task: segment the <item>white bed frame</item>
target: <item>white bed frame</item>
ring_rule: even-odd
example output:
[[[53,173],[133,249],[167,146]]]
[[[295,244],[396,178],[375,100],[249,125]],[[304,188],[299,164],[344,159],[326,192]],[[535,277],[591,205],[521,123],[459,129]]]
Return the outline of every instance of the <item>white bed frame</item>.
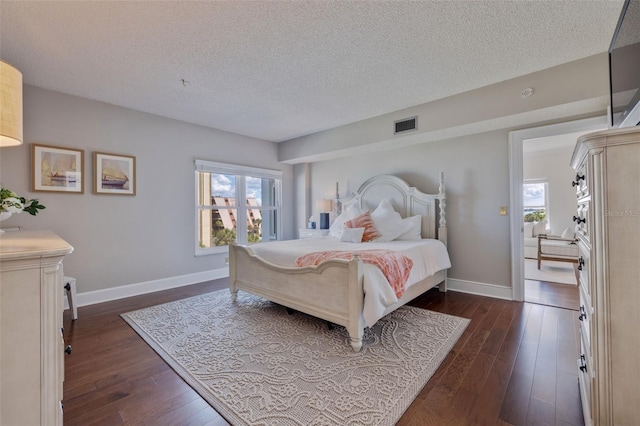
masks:
[[[230,292],[235,303],[238,289],[282,305],[345,327],[349,334],[352,348],[357,352],[361,350],[364,331],[363,308],[364,299],[363,284],[363,263],[356,254],[351,261],[341,260],[330,260],[319,265],[300,268],[279,266],[255,255],[249,246],[233,244],[229,246],[230,276]],[[447,232],[445,214],[445,193],[443,173],[440,173],[439,194],[426,194],[408,185],[400,178],[388,175],[376,176],[364,182],[356,192],[342,201],[344,210],[353,203],[362,208],[373,210],[383,198],[391,200],[396,211],[404,217],[422,215],[422,238],[436,238],[447,245]],[[432,276],[410,286],[399,301],[386,309],[382,316],[386,315],[433,287],[438,286],[440,291],[446,291],[446,270],[441,270]],[[436,202],[439,202],[440,218],[436,227]]]

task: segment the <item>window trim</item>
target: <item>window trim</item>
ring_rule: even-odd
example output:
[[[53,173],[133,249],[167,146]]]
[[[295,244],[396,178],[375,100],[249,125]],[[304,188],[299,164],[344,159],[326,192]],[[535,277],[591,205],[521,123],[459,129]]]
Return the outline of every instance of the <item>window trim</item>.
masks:
[[[211,161],[196,159],[195,164],[194,178],[195,204],[194,212],[195,218],[195,256],[201,256],[224,253],[228,253],[228,246],[218,246],[206,248],[200,247],[199,212],[202,207],[199,203],[199,188],[198,173],[203,172],[233,175],[236,177],[236,200],[246,200],[246,178],[249,177],[275,180],[275,205],[261,206],[259,210],[265,210],[276,211],[276,236],[277,240],[282,240],[282,171],[269,169],[215,162]],[[243,228],[247,231],[247,210],[250,208],[246,206],[238,206],[236,202],[235,210],[237,208],[237,229]],[[237,232],[238,244],[247,244],[247,232],[242,232]]]

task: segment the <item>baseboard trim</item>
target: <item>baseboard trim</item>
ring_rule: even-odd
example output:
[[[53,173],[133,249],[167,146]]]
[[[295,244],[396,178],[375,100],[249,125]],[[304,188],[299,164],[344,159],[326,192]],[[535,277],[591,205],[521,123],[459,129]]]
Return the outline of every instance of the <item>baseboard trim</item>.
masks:
[[[448,278],[447,281],[447,288],[448,290],[495,298],[509,300],[513,300],[512,295],[512,288],[493,284],[484,283]]]
[[[107,289],[78,293],[76,297],[78,306],[86,306],[154,292],[228,277],[229,273],[228,268],[221,268],[197,273],[126,285]],[[512,288],[485,283],[476,282],[451,278],[447,278],[447,290],[460,292],[489,297],[512,300]],[[64,301],[65,309],[69,308],[66,296]]]
[[[85,306],[153,292],[160,291],[217,279],[225,278],[229,276],[229,272],[228,268],[223,268],[196,273],[160,279],[100,290],[78,293],[76,296],[78,306]],[[68,309],[68,302],[65,296],[65,309]]]

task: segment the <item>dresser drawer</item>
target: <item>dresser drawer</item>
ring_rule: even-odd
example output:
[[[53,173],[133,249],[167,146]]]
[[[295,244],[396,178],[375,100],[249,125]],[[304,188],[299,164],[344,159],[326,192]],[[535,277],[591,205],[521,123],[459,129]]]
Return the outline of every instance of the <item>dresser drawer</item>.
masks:
[[[591,294],[595,291],[591,287],[590,273],[591,269],[591,262],[590,257],[591,251],[586,245],[583,240],[579,240],[578,243],[579,250],[578,263],[578,270],[579,280],[578,284],[583,287],[584,291],[589,297],[589,301],[591,305]]]
[[[591,332],[593,312],[589,297],[584,291],[583,287],[580,285],[580,305],[578,313],[578,317],[580,322],[580,329],[581,339],[585,347],[586,353],[591,357]]]
[[[591,415],[592,411],[591,387],[592,379],[592,374],[589,370],[589,366],[585,366],[585,361],[582,356],[578,358],[577,363],[580,392],[584,421],[586,426],[590,426],[593,424]]]
[[[584,198],[589,195],[588,177],[585,171],[586,167],[583,165],[576,174],[575,179],[572,183],[576,190],[576,194],[578,199]]]
[[[575,232],[578,237],[583,239],[587,242],[591,241],[589,229],[591,218],[591,213],[590,209],[591,205],[591,201],[589,200],[579,202],[576,213],[573,217],[573,221],[575,225]]]

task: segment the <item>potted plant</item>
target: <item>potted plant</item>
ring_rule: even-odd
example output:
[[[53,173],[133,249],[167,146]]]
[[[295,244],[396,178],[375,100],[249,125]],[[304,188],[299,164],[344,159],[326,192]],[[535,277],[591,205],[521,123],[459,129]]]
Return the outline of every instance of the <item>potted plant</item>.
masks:
[[[40,210],[45,209],[45,206],[40,204],[37,199],[28,199],[19,196],[14,192],[0,185],[0,221],[7,219],[14,213],[19,213],[23,211],[35,216]]]

